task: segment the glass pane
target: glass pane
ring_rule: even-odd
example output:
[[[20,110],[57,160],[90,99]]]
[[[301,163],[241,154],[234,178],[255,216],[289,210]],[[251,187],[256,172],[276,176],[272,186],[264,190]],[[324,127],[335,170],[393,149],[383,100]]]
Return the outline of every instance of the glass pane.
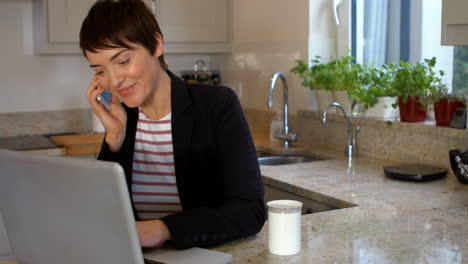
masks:
[[[460,94],[468,94],[468,46],[456,46],[454,49],[453,73],[453,93]]]
[[[352,54],[359,63],[364,63],[378,66],[387,63],[391,63],[398,62],[401,58],[401,35],[400,30],[401,10],[402,10],[400,1],[392,0],[353,0],[352,19],[352,39]]]
[[[413,64],[417,61],[436,57],[437,61],[435,69],[444,71],[442,78],[451,92],[459,94],[468,94],[468,47],[453,47],[440,45],[442,0],[409,1],[405,0],[352,0],[352,54],[358,63],[365,63],[376,66],[403,61]]]

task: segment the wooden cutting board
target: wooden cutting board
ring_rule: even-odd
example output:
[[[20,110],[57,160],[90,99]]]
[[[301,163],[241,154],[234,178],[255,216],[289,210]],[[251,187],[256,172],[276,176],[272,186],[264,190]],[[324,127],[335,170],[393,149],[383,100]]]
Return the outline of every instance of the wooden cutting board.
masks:
[[[50,137],[51,141],[59,146],[64,147],[67,155],[79,155],[99,153],[105,134],[99,133],[97,134],[80,134],[74,135],[54,136]]]
[[[17,264],[16,261],[12,260],[7,260],[3,261],[0,261],[0,264]]]
[[[10,260],[6,261],[0,261],[0,264],[17,264],[17,262],[13,260]]]

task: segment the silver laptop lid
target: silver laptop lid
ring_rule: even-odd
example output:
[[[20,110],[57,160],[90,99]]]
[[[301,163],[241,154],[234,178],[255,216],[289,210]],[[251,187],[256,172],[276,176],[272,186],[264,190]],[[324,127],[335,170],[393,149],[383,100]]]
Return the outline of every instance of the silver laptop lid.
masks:
[[[140,248],[123,169],[116,163],[65,157],[52,157],[29,153],[0,150],[0,206],[9,238],[18,263],[51,264],[59,264],[107,263],[118,264],[143,263],[142,253]]]

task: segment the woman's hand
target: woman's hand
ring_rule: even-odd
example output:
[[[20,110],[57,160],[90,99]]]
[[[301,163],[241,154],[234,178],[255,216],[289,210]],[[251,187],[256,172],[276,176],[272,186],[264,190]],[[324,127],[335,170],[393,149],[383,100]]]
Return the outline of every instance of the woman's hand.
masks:
[[[136,223],[137,229],[141,247],[154,247],[161,246],[166,241],[171,239],[170,233],[166,225],[160,219],[154,219],[156,220],[138,221]]]
[[[93,111],[98,117],[105,128],[106,132],[105,140],[109,146],[111,151],[117,152],[121,149],[125,136],[126,132],[126,128],[127,116],[125,111],[116,96],[112,96],[111,107],[109,112],[96,99],[96,97],[104,92],[104,89],[100,89],[99,77],[95,76],[91,82],[86,92],[86,96],[91,107]]]

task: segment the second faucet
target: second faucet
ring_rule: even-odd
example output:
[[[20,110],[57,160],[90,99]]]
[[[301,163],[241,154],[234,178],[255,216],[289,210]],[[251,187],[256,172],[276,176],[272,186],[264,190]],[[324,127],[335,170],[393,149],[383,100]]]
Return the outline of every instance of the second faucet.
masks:
[[[358,125],[354,130],[354,127],[349,117],[344,109],[339,103],[335,102],[332,102],[327,108],[324,112],[323,114],[323,118],[322,123],[326,125],[327,117],[327,113],[328,109],[332,107],[336,107],[340,109],[345,117],[346,121],[347,131],[347,143],[345,147],[345,156],[348,157],[353,157],[357,155],[357,151],[356,138],[360,128]]]

